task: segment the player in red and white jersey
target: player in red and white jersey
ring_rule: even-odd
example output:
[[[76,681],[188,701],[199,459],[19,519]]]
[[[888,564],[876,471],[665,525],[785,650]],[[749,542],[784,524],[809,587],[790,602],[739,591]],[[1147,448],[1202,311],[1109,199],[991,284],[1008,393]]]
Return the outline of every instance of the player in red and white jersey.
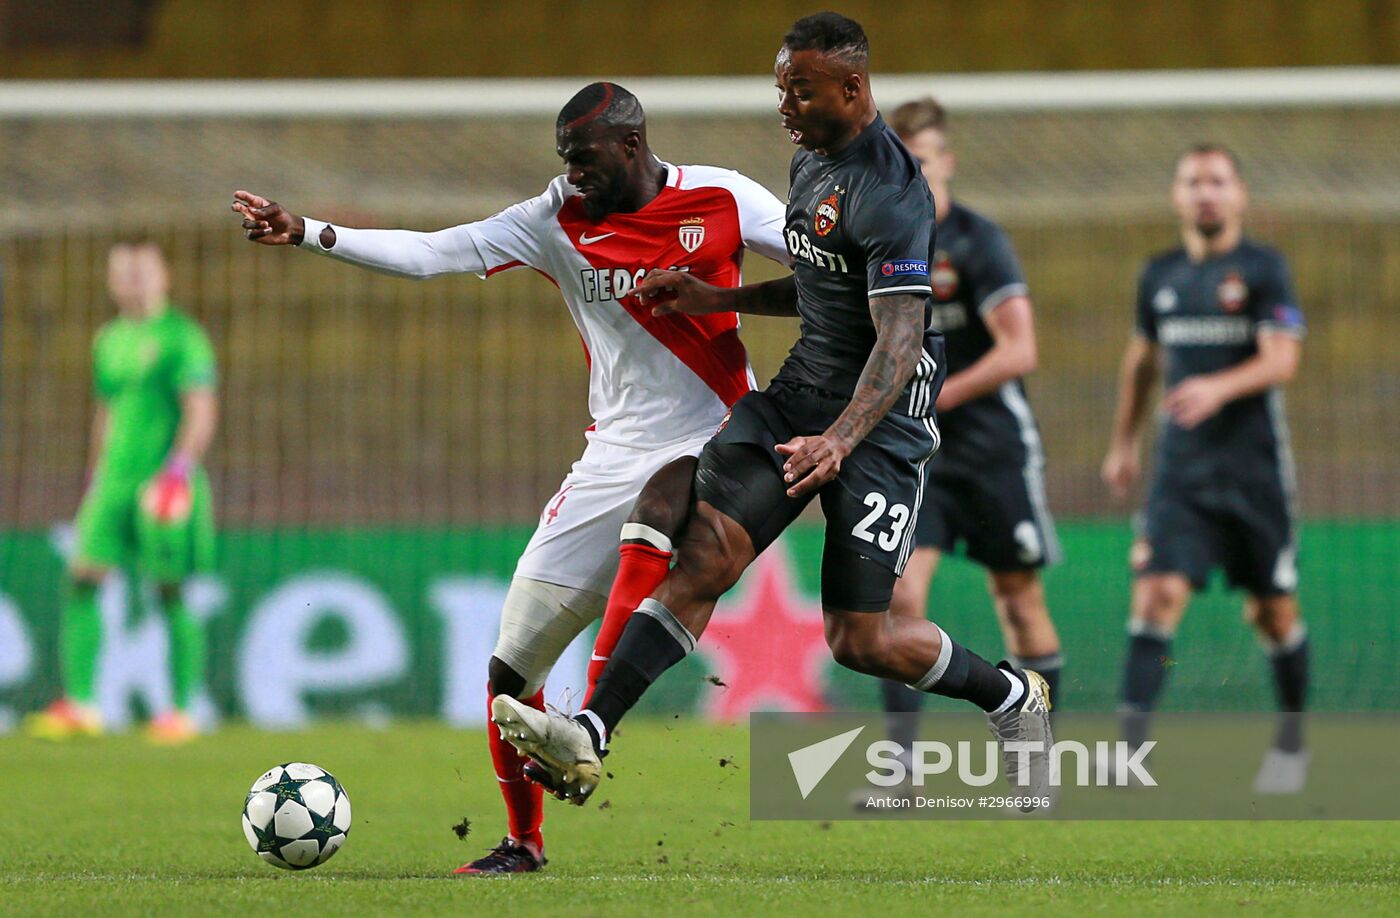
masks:
[[[714,285],[738,286],[745,248],[787,265],[784,204],[757,183],[736,172],[709,166],[674,166],[655,158],[647,145],[644,112],[633,94],[613,83],[593,83],[566,103],[556,123],[556,147],[567,169],[539,195],[486,219],[433,232],[348,228],[297,215],[254,193],[236,191],[233,205],[250,240],[267,245],[291,245],[382,272],[419,279],[450,273],[492,274],[520,267],[537,270],[557,285],[583,339],[590,373],[588,446],[545,509],[515,572],[502,613],[500,637],[489,666],[488,707],[496,694],[510,695],[542,710],[544,681],[564,648],[608,607],[610,613],[595,649],[595,661],[605,659],[640,591],[647,595],[670,566],[669,534],[677,531],[687,509],[694,460],[734,402],[755,386],[735,314],[655,316],[630,293],[638,281],[654,268],[685,270]],[[509,817],[510,833],[496,849],[458,873],[506,873],[532,871],[543,865],[542,789],[521,777],[524,761],[491,725],[487,734]],[[619,599],[608,602],[615,578]]]

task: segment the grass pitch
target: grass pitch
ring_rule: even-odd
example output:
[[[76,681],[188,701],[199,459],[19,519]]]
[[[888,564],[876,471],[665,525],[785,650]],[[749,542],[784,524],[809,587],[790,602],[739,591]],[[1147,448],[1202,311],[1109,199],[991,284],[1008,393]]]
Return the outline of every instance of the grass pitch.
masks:
[[[1026,824],[910,821],[749,823],[746,730],[678,720],[629,723],[606,767],[615,774],[582,810],[547,800],[548,869],[541,874],[492,879],[453,878],[450,870],[492,846],[505,831],[503,812],[481,734],[418,723],[379,730],[341,725],[288,735],[232,727],[182,750],[153,749],[133,735],[53,746],[15,737],[0,739],[0,783],[7,801],[0,818],[0,914],[266,914],[443,913],[573,916],[786,914],[1186,914],[1394,914],[1400,911],[1400,824],[1379,822],[1041,822]],[[345,847],[328,865],[291,874],[266,865],[247,848],[238,823],[243,796],[252,780],[274,763],[312,761],[335,773],[352,797],[355,822]],[[460,841],[452,828],[469,818],[470,834]]]

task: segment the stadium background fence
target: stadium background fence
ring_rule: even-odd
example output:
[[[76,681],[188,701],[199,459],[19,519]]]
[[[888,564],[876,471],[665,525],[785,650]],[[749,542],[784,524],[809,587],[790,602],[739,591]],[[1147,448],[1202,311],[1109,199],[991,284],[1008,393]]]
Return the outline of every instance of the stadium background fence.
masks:
[[[551,114],[577,80],[473,88],[494,107],[475,111],[445,85],[351,84],[325,93],[252,88],[277,102],[262,108],[241,88],[172,90],[150,111],[118,111],[101,98],[145,99],[140,91],[42,86],[0,92],[0,180],[10,197],[0,217],[4,304],[0,368],[0,638],[0,701],[15,713],[42,703],[53,689],[53,634],[61,575],[61,527],[79,500],[90,411],[90,340],[111,311],[103,289],[105,253],[113,241],[138,235],[160,240],[174,265],[175,297],[208,327],[221,359],[222,427],[210,459],[226,551],[213,607],[212,711],[249,715],[248,624],[263,599],[307,572],[340,571],[377,591],[404,633],[403,658],[365,659],[364,679],[304,686],[311,711],[445,713],[452,675],[442,651],[446,622],[430,598],[442,576],[501,584],[534,518],[584,444],[586,375],[579,340],[550,283],[528,271],[414,282],[378,276],[295,252],[249,246],[226,207],[235,186],[266,193],[298,211],[355,225],[433,228],[481,217],[539,191],[556,172]],[[1114,398],[1116,364],[1129,334],[1136,274],[1146,255],[1176,244],[1166,193],[1175,154],[1194,140],[1222,140],[1242,154],[1253,203],[1249,232],[1288,255],[1310,331],[1301,372],[1288,394],[1304,517],[1302,595],[1318,649],[1317,699],[1324,707],[1395,707],[1400,535],[1400,379],[1393,354],[1400,316],[1400,80],[1391,70],[1279,74],[1017,78],[877,77],[875,89],[886,108],[926,90],[948,100],[959,167],[954,195],[1005,224],[1024,263],[1036,308],[1042,366],[1028,386],[1047,446],[1050,503],[1062,526],[1069,559],[1047,579],[1071,663],[1072,706],[1111,706],[1126,604],[1129,507],[1112,504],[1096,479]],[[762,81],[630,81],[652,113],[651,144],[664,159],[730,165],[784,193],[789,152]],[[1233,600],[1215,592],[1195,607],[1182,636],[1171,705],[1216,708],[1265,704],[1268,680]],[[977,573],[949,564],[932,595],[939,621],[987,646],[998,639]],[[304,636],[312,656],[353,658],[358,633],[329,598]],[[751,319],[744,331],[761,382],[775,370],[796,333],[791,322]],[[716,711],[699,676],[724,661],[701,657],[653,705]],[[814,605],[817,536],[800,531],[784,549],[807,609]],[[824,704],[870,704],[868,687],[830,667],[820,678]],[[111,690],[114,709],[155,692],[118,681]],[[490,633],[496,613],[483,601],[462,628]],[[774,267],[750,259],[749,279],[774,276]]]

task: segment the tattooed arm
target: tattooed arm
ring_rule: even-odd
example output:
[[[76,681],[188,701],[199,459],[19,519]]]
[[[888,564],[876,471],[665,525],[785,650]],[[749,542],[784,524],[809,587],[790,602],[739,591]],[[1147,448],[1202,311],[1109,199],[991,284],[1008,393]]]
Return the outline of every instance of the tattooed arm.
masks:
[[[735,311],[744,314],[786,317],[795,317],[799,315],[797,307],[798,300],[795,274],[779,279],[735,288]]]
[[[789,485],[788,496],[796,497],[822,486],[836,477],[844,459],[892,408],[913,376],[920,358],[924,328],[925,297],[905,293],[871,297],[869,301],[877,338],[860,377],[850,403],[832,425],[821,436],[796,438],[777,446],[778,452],[789,457],[784,466],[784,478]]]

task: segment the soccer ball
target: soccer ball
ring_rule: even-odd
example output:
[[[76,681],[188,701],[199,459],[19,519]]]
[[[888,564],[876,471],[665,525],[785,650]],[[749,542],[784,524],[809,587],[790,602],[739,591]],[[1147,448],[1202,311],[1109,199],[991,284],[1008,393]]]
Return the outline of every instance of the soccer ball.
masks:
[[[242,816],[243,830],[249,844],[264,860],[280,868],[298,870],[314,867],[330,859],[344,843],[351,825],[351,806],[345,791],[332,775],[317,766],[304,763],[290,763],[274,767],[258,778],[247,795]]]

